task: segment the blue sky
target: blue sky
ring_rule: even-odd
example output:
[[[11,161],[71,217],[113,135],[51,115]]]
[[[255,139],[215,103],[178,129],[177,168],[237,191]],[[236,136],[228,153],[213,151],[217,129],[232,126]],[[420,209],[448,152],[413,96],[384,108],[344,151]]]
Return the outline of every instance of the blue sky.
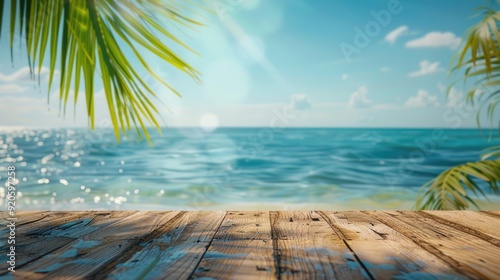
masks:
[[[148,79],[170,111],[161,107],[165,126],[200,126],[208,130],[221,126],[269,126],[273,119],[286,117],[282,126],[333,127],[475,127],[475,115],[462,103],[463,89],[457,86],[447,100],[443,89],[453,81],[448,75],[450,59],[458,49],[465,30],[481,18],[472,18],[474,9],[487,1],[375,0],[371,1],[293,0],[223,0],[212,6],[214,14],[197,13],[194,17],[206,25],[196,31],[179,32],[175,26],[173,31],[201,55],[196,55],[177,48],[181,54],[202,73],[202,84],[198,84],[152,56],[147,56],[153,69],[182,93],[180,99],[152,80]],[[77,105],[74,113],[71,107],[65,118],[59,116],[57,97],[53,97],[47,106],[46,86],[43,74],[41,87],[29,79],[22,48],[15,48],[14,65],[10,63],[7,39],[4,31],[0,43],[2,50],[0,57],[0,125],[52,127],[88,125],[82,101]],[[96,126],[104,126],[110,123],[103,100],[101,83],[96,83],[97,98]]]

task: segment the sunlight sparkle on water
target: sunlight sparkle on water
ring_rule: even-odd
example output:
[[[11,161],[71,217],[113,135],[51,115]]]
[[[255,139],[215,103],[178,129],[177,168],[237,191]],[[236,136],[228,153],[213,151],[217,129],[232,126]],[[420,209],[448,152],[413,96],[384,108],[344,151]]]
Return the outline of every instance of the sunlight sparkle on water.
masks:
[[[179,131],[172,129],[162,138],[156,138],[154,147],[131,141],[117,144],[112,130],[103,132],[105,137],[95,137],[87,130],[75,130],[72,135],[66,130],[25,130],[10,134],[0,134],[0,177],[3,181],[7,175],[6,169],[9,164],[16,165],[20,175],[19,180],[19,205],[25,209],[91,209],[96,207],[111,209],[138,209],[142,207],[175,208],[193,204],[193,197],[199,194],[207,193],[210,205],[221,208],[226,203],[262,203],[279,202],[292,208],[302,199],[307,199],[309,203],[331,203],[376,209],[386,207],[395,208],[410,208],[422,181],[429,180],[444,168],[438,163],[456,158],[447,148],[448,142],[439,147],[439,151],[425,161],[414,165],[427,171],[425,175],[413,173],[400,175],[398,156],[410,154],[413,150],[407,139],[424,139],[430,132],[425,130],[398,131],[358,130],[293,129],[274,133],[272,141],[267,137],[261,137],[263,129],[230,129],[218,127],[209,133],[200,127]],[[459,130],[447,131],[450,146],[459,143],[468,147],[461,152],[463,157],[452,164],[477,158],[477,151],[492,145],[480,137],[470,137],[475,132]],[[394,175],[396,182],[392,189],[387,189],[386,173]],[[368,133],[379,135],[381,140],[374,142],[367,138]],[[213,118],[209,116],[206,127],[215,127]],[[394,142],[407,143],[399,148],[390,145]],[[0,197],[6,197],[6,187],[0,190]],[[38,147],[37,143],[42,141],[45,145]],[[360,198],[367,198],[361,204]],[[202,210],[207,207],[198,205]]]

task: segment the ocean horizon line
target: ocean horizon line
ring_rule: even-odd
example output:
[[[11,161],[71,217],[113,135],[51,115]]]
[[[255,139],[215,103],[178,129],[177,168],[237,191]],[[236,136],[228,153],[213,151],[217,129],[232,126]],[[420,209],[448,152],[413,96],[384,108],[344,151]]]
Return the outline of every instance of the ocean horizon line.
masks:
[[[410,127],[412,126],[404,127],[382,126],[367,127],[349,126],[291,126],[281,127],[259,126],[219,126],[209,131],[213,132],[219,129],[274,129],[278,130],[299,129],[349,129],[353,130],[380,129],[397,130],[401,129],[410,130],[431,130],[435,129],[450,130],[476,130],[480,131],[489,130],[500,130],[500,127],[460,127],[456,128],[452,127]],[[0,125],[0,131],[7,130],[36,129],[84,129],[95,130],[108,128],[112,131],[112,126],[106,127],[96,127],[92,129],[86,126],[70,126],[50,127],[42,126]],[[160,129],[198,129],[203,130],[203,128],[199,126],[161,126]],[[157,127],[147,126],[147,130],[157,130]]]

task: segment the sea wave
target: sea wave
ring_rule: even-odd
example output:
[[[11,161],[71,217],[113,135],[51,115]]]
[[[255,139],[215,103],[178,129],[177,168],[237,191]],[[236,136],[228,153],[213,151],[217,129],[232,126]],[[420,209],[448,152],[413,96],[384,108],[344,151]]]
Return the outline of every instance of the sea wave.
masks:
[[[491,138],[484,137],[478,130],[443,130],[445,140],[434,141],[432,129],[284,129],[274,134],[272,140],[259,138],[259,128],[224,128],[208,134],[194,129],[168,129],[163,138],[152,130],[153,146],[132,136],[122,137],[120,145],[111,130],[92,132],[86,129],[39,129],[18,128],[0,131],[0,179],[7,179],[7,166],[16,165],[18,177],[18,209],[222,209],[231,205],[275,205],[276,209],[301,209],[306,205],[328,206],[332,209],[406,209],[411,207],[420,186],[447,168],[464,162],[477,160],[484,148],[498,144],[498,134]],[[5,188],[0,188],[0,196],[5,197]]]

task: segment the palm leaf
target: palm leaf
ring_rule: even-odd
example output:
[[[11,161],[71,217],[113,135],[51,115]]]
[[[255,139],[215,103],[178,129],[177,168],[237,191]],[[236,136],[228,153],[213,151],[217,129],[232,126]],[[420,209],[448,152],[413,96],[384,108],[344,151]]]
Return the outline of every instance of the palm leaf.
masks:
[[[472,80],[472,86],[468,89],[466,100],[469,104],[474,105],[476,101],[480,101],[480,109],[477,115],[477,123],[480,128],[480,115],[484,108],[492,124],[494,121],[495,111],[500,102],[500,34],[499,30],[500,13],[489,8],[481,7],[476,9],[484,14],[483,20],[468,30],[465,34],[463,48],[454,56],[452,74],[462,73],[462,78],[456,81],[455,84],[462,81],[465,85],[467,81]],[[456,209],[468,209],[470,204],[478,207],[469,194],[471,193],[477,196],[487,197],[476,181],[484,181],[495,195],[499,193],[500,171],[500,147],[494,147],[484,152],[480,162],[471,162],[448,169],[422,187],[417,197],[417,201],[414,208],[419,209],[447,210]],[[451,92],[453,85],[448,88],[448,94]]]
[[[480,186],[476,182],[477,178],[487,183],[492,192],[496,194],[500,193],[499,187],[500,179],[500,159],[494,160],[486,160],[475,162],[470,162],[459,166],[453,167],[445,171],[435,178],[424,185],[418,195],[414,208],[418,210],[461,210],[469,208],[469,203],[478,208],[479,208],[469,195],[469,191],[473,193],[477,196],[482,196],[487,198]]]
[[[147,1],[127,0],[39,0],[35,1],[24,0],[0,1],[0,23],[4,23],[4,17],[10,17],[9,25],[11,56],[11,61],[15,32],[19,32],[26,42],[26,53],[31,73],[39,76],[45,61],[49,56],[49,92],[52,87],[56,70],[60,69],[59,95],[60,109],[64,113],[71,91],[75,92],[73,98],[76,103],[80,86],[84,87],[87,114],[90,127],[94,129],[94,97],[95,85],[94,80],[97,75],[102,79],[110,116],[118,142],[121,134],[131,130],[131,123],[137,126],[136,131],[150,140],[146,126],[152,126],[160,128],[157,118],[159,112],[152,101],[156,96],[152,89],[141,77],[137,65],[131,63],[132,59],[125,56],[122,50],[127,48],[132,51],[142,68],[162,84],[176,94],[180,95],[172,86],[161,79],[149,66],[144,57],[144,53],[148,52],[195,79],[199,80],[199,73],[161,40],[156,34],[160,34],[171,42],[192,51],[189,47],[163,27],[162,21],[170,21],[179,25],[192,28],[201,24],[183,15],[184,6],[173,0],[151,0]],[[0,24],[0,33],[5,32]],[[10,12],[6,7],[10,4]],[[196,6],[186,1],[191,6]]]
[[[486,149],[484,153],[482,154],[481,159],[484,160],[494,158],[500,158],[500,146],[494,146],[496,147],[491,147]]]
[[[480,22],[469,29],[464,36],[462,49],[458,52],[453,61],[452,73],[456,74],[464,72],[463,76],[454,83],[463,82],[465,85],[468,81],[472,81],[466,97],[466,101],[473,105],[476,100],[480,100],[483,106],[488,108],[487,114],[492,125],[495,122],[494,117],[496,106],[500,101],[500,93],[497,89],[500,84],[500,33],[499,29],[500,21],[500,12],[494,10],[488,7],[479,7],[477,10],[483,13],[483,18]],[[482,110],[479,110],[477,119],[478,125],[481,126],[479,116]],[[480,95],[485,95],[488,97],[482,99]],[[450,86],[448,92],[452,89]]]

